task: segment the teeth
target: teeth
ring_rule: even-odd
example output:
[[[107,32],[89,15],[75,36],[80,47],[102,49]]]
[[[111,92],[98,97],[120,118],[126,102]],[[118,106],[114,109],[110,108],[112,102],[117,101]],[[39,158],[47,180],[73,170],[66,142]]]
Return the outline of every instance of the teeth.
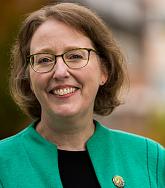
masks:
[[[63,88],[65,89],[60,89],[52,91],[54,94],[59,95],[64,95],[75,92],[77,89],[78,88]]]
[[[65,89],[64,88],[63,94],[66,95],[67,94],[67,90]]]
[[[60,89],[60,95],[64,95],[62,94],[64,93],[62,89]]]
[[[76,90],[76,88],[72,88],[72,92],[75,92]]]

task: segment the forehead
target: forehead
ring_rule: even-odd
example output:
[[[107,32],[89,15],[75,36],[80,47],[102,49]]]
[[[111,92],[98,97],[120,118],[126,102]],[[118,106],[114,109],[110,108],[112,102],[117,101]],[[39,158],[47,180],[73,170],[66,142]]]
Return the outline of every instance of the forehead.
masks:
[[[42,52],[55,52],[62,53],[67,50],[69,50],[75,48],[92,48],[93,46],[91,40],[85,35],[77,29],[61,21],[55,20],[48,20],[38,27],[39,28],[35,31],[31,41],[30,50],[31,54]]]

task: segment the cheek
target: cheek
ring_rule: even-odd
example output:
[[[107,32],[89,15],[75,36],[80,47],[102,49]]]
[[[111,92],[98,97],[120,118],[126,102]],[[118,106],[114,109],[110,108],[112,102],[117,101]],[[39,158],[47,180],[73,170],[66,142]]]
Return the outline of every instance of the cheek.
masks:
[[[38,92],[37,91],[42,89],[43,88],[44,88],[46,81],[46,79],[45,79],[43,74],[40,74],[33,71],[34,72],[30,72],[31,85],[31,89],[35,90],[34,91],[34,92]]]
[[[100,68],[98,64],[95,65],[97,66],[90,66],[86,67],[86,70],[84,66],[84,68],[81,78],[83,80],[84,86],[87,86],[88,87],[88,91],[91,92],[97,92],[98,89],[100,84],[101,72]]]

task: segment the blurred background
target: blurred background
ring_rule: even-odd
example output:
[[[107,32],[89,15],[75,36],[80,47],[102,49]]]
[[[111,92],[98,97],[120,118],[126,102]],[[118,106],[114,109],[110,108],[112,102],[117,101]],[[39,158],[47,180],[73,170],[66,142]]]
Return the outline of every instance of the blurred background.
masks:
[[[76,2],[86,6],[97,12],[108,25],[114,37],[127,52],[128,56],[128,66],[130,81],[130,92],[125,96],[126,104],[119,107],[109,116],[102,118],[103,117],[93,116],[108,128],[121,130],[145,136],[155,140],[165,146],[165,1],[163,0],[81,0],[69,0],[66,2]],[[16,38],[20,25],[23,20],[23,15],[36,10],[50,3],[59,2],[65,2],[67,1],[43,0],[6,0],[0,2],[0,21],[1,25],[0,34],[0,85],[1,89],[0,98],[0,117],[1,121],[0,128],[0,139],[2,139],[17,133],[29,125],[33,120],[24,115],[19,108],[14,102],[10,96],[9,92],[8,83],[10,63],[10,49]]]

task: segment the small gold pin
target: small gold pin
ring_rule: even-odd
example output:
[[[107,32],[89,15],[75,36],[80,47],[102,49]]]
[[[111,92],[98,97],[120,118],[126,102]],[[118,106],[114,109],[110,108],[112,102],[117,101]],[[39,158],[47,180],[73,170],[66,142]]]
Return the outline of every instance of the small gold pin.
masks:
[[[120,188],[124,187],[125,182],[124,181],[124,180],[121,176],[117,175],[112,178],[114,179],[112,179],[115,186]]]

